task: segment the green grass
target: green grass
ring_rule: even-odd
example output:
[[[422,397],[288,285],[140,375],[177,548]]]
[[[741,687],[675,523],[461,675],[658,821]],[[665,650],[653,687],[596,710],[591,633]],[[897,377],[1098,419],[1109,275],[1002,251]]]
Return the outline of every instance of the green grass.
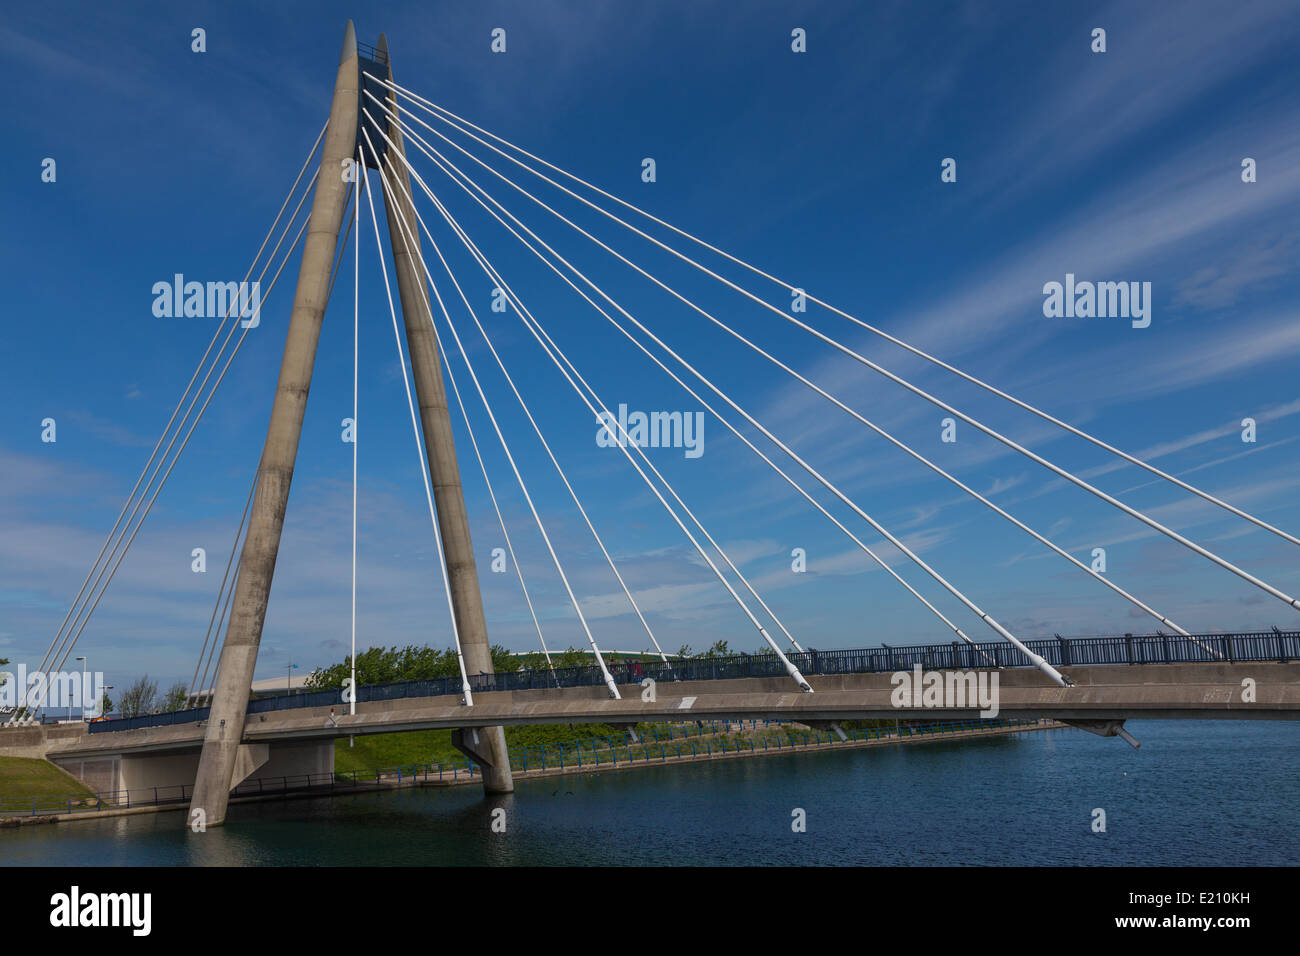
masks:
[[[624,738],[624,731],[607,724],[549,724],[506,727],[507,748],[512,749],[526,747],[539,747],[587,738],[613,736],[616,740]]]
[[[376,769],[430,763],[451,763],[465,758],[451,746],[451,730],[430,730],[357,736],[353,740],[354,746],[349,746],[349,738],[338,738],[335,743],[335,772],[371,771]]]
[[[6,805],[14,801],[58,797],[70,795],[88,795],[92,792],[74,779],[44,759],[8,757],[0,756],[0,796]]]
[[[347,738],[336,739],[335,772],[364,771],[417,764],[464,763],[465,757],[451,745],[451,730],[430,730],[358,736],[351,747]],[[506,727],[507,748],[539,747],[582,738],[608,736],[622,737],[622,732],[606,724],[549,724]]]
[[[708,748],[728,750],[747,747],[752,742],[756,747],[787,746],[807,741],[832,739],[828,731],[806,731],[783,725],[714,732],[707,727],[698,729],[688,724],[638,723],[635,728],[643,743],[627,744],[624,731],[609,724],[552,724],[506,727],[507,747],[517,755],[526,747],[530,749],[529,764],[540,759],[543,748],[547,750],[547,760],[555,760],[562,744],[565,762],[577,759],[579,748],[584,756],[601,754],[603,759],[616,756],[619,761],[659,756],[661,750],[653,735],[656,728],[665,736],[673,730],[680,736],[663,741],[664,752],[674,754],[680,745],[683,753],[690,753],[692,739],[701,753]],[[345,737],[336,741],[335,771],[369,773],[375,770],[429,764],[464,764],[466,758],[452,746],[450,729],[358,736],[353,747]],[[843,723],[845,731],[872,729],[894,731],[897,720],[863,720]],[[680,737],[684,728],[689,735]]]

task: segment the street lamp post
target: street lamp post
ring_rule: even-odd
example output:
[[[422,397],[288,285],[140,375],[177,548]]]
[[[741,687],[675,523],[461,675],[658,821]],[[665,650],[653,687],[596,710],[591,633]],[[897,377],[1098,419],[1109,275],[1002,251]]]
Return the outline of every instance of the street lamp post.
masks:
[[[75,659],[82,662],[83,668],[81,690],[81,704],[82,710],[81,719],[84,724],[86,713],[86,706],[85,702],[86,696],[87,664],[86,666],[86,656],[79,656]],[[71,700],[69,703],[69,721],[71,718]]]

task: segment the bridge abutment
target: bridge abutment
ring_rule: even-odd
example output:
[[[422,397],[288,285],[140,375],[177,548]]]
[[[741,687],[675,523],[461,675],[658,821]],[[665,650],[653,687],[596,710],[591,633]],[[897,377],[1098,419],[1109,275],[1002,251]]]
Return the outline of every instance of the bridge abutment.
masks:
[[[201,762],[201,751],[108,754],[100,756],[62,756],[53,753],[47,758],[93,791],[104,794],[128,792],[139,795],[155,789],[177,791],[195,785]],[[332,774],[334,769],[334,740],[324,741],[244,744],[238,748],[230,785],[231,790],[246,782],[270,781],[278,785],[284,778],[321,777]]]

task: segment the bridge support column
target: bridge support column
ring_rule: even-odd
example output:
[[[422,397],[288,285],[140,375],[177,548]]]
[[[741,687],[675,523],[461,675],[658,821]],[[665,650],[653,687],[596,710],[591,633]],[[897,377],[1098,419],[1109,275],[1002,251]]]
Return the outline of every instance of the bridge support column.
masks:
[[[410,179],[401,159],[393,156],[391,167],[382,171],[393,195],[384,199],[406,337],[416,388],[424,440],[461,649],[468,676],[494,673],[451,423],[429,301],[423,290],[426,279],[423,269],[419,228],[410,200]],[[486,793],[504,793],[514,791],[503,727],[477,727],[471,734],[457,733],[472,742],[471,749],[456,746],[481,765]],[[388,121],[389,151],[404,156],[402,133],[393,121]],[[388,60],[386,38],[381,33],[377,47],[384,61]],[[371,115],[380,123],[379,108],[367,100]],[[397,113],[396,96],[389,92],[389,109]],[[409,244],[403,229],[412,233]]]
[[[199,810],[207,827],[223,823],[239,752],[251,686],[275,566],[323,316],[327,304],[330,276],[347,198],[343,163],[353,156],[356,144],[358,87],[358,58],[353,23],[348,21],[314,195],[280,373],[263,452],[247,535],[242,550],[230,619],[219,661],[219,672],[191,801],[190,822]]]
[[[503,727],[486,727],[457,728],[452,731],[451,744],[460,752],[477,764],[483,774],[485,791],[491,793],[513,792],[513,778],[504,741]],[[508,784],[505,788],[489,786],[489,780],[500,781],[503,775]]]

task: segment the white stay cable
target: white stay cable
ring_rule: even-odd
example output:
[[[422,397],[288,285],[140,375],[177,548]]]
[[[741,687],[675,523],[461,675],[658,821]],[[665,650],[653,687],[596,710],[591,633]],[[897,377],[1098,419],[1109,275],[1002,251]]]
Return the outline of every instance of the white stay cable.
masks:
[[[966,634],[837,519],[676,374],[584,292],[478,197],[469,193],[477,202],[608,321],[662,369],[690,395],[712,414],[770,467],[806,499],[893,578],[905,588],[967,644],[978,647]],[[758,601],[780,626],[779,621],[744,577],[663,477],[655,468],[656,474],[692,518],[700,529]],[[539,331],[581,380],[581,376],[534,316],[528,313],[536,330],[525,322],[536,338]],[[798,650],[802,650],[787,630],[787,635]],[[583,381],[595,400],[600,403],[593,390]],[[653,465],[642,452],[641,457],[654,470]],[[984,651],[979,651],[987,661],[994,663]],[[499,280],[499,275],[493,270],[492,274]]]
[[[193,706],[201,708],[204,698],[202,690],[214,691],[217,677],[220,670],[220,663],[218,658],[216,670],[212,672],[213,679],[209,683],[208,676],[220,641],[214,640],[209,651],[207,660],[203,667],[203,673],[197,685]],[[227,616],[239,578],[240,568],[236,565],[235,572],[225,596],[225,602],[216,621],[216,629],[215,634],[219,635],[225,625]],[[211,704],[212,694],[208,693],[207,700]]]
[[[349,714],[355,716],[357,695],[356,676],[357,545],[358,459],[359,424],[358,419],[359,323],[359,245],[360,239],[359,216],[359,201],[353,204],[354,246],[354,365],[353,369],[352,464],[352,530],[351,607],[351,649],[350,653]],[[358,170],[364,167],[364,157],[358,145]]]
[[[178,422],[166,447],[154,466],[153,472],[146,481],[132,510],[102,565],[80,610],[74,617],[67,633],[50,662],[60,661],[54,669],[61,670],[114,575],[167,479],[184,450],[188,440],[220,383],[220,377],[191,423],[190,418],[196,407],[242,320],[237,313],[240,307],[240,296],[236,296],[217,331],[234,315],[221,345],[212,357],[207,371],[190,399],[188,406]],[[309,183],[256,280],[259,286],[274,263],[275,257],[298,216],[316,178],[316,174]],[[266,293],[261,296],[259,308],[269,299],[269,294],[293,251],[292,247],[282,260]],[[224,375],[252,325],[245,327],[221,372]],[[191,424],[185,440],[172,456],[172,451],[187,423]],[[308,215],[294,240],[295,246],[310,219]],[[149,506],[145,508],[145,501],[152,489]],[[164,474],[163,469],[170,455],[171,461]],[[92,603],[91,597],[98,589],[98,594]],[[130,530],[134,521],[135,529]]]
[[[416,414],[395,309],[374,208],[367,170],[363,163],[360,167],[375,233],[377,251],[385,286],[395,338],[414,434],[417,454],[419,458],[434,535],[455,644],[466,706],[473,706],[472,691],[465,666],[444,550],[432,494],[430,478]]]
[[[752,451],[835,525],[843,533],[919,601],[934,614],[951,630],[964,641],[978,649],[978,645],[911,585],[813,497],[808,492],[777,465],[719,412],[629,332],[616,320],[543,255],[528,240],[524,238],[478,197],[470,193],[473,198],[527,248],[542,261],[580,296],[645,354],[691,396],[713,415]],[[540,332],[571,369],[578,375],[576,370],[539,322],[528,310],[524,309],[534,325],[529,326],[526,320],[525,324],[535,336]],[[728,562],[761,604],[762,600],[726,555],[710,537],[710,542]],[[492,270],[494,281],[506,288],[496,272]],[[696,523],[705,536],[709,537],[706,529],[696,519]],[[980,651],[987,661],[994,663],[984,652]],[[642,458],[653,468],[652,464],[642,453]],[[600,402],[588,385],[587,390]],[[802,650],[796,643],[796,648]],[[480,262],[487,262],[484,258]],[[532,331],[535,325],[536,331]]]
[[[196,662],[196,667],[186,698],[186,710],[200,688],[198,684],[199,675],[211,641],[213,646],[221,640],[212,643],[213,627],[217,620],[217,615],[226,591],[226,586],[231,576],[231,571],[235,564],[235,557],[258,481],[259,475],[255,468],[254,475],[231,549],[216,600],[213,608],[205,638]]]
[[[790,632],[743,575],[725,552],[646,455],[637,443],[633,441],[617,419],[549,336],[544,341],[537,331],[540,325],[518,296],[481,252],[441,202],[429,192],[439,211],[492,281],[506,293],[516,314],[599,422],[602,418],[617,425],[622,437],[616,437],[619,446],[651,489],[655,487],[625,449],[630,444],[705,537],[709,544],[723,559],[748,589],[765,611],[785,634],[797,651],[803,650]]]
[[[1030,527],[870,420],[835,397],[777,358],[737,333],[731,333],[752,349],[891,443],[975,499],[1067,560],[1090,576],[1162,623],[1184,636],[1189,636],[1189,632],[1076,558]]]
[[[472,423],[454,377],[449,372],[449,376],[456,401],[467,429],[475,456],[478,463],[505,541],[508,553],[515,570],[549,670],[556,681],[556,687],[560,686],[535,608],[525,582],[521,567],[513,547],[511,538],[485,465]],[[426,309],[429,305],[427,296],[421,283],[420,290]],[[420,256],[422,265],[422,250]]]
[[[487,414],[541,534],[545,544],[591,646],[605,683],[612,699],[622,699],[607,667],[576,596],[565,573],[522,477],[506,439],[498,423],[466,352],[455,329],[445,305],[426,263],[421,255],[420,264],[454,338]],[[430,319],[439,351],[448,370],[449,377],[453,377],[450,359],[444,348],[430,309]],[[408,248],[413,248],[411,228],[406,222],[400,206],[394,200],[394,209],[408,243]],[[378,168],[382,170],[375,150],[364,128],[363,133]],[[390,186],[381,174],[381,185],[389,196]]]
[[[811,693],[812,689],[806,680],[796,667],[789,660],[772,639],[762,624],[755,616],[729,582],[719,570],[703,547],[699,543],[658,489],[645,474],[637,463],[627,451],[626,446],[626,434],[624,431],[624,441],[619,442],[620,448],[650,489],[652,490],[661,503],[698,551],[714,573],[724,585],[733,598],[749,618],[764,639],[778,656],[789,675],[803,691]],[[438,207],[444,216],[448,219],[449,225],[453,225],[459,235],[464,236],[463,230],[460,230],[459,225],[454,223],[449,214],[429,189],[421,176],[407,162],[406,166],[425,192]],[[596,414],[596,410],[564,369],[557,361],[556,364],[569,382],[575,389],[593,414]],[[425,234],[429,236],[431,243],[433,239],[429,233],[427,227],[425,227]],[[608,410],[602,405],[608,419],[610,418]],[[487,339],[486,333],[480,324],[480,330]],[[492,348],[490,341],[488,346]],[[551,361],[555,361],[553,355]],[[504,291],[506,286],[502,286]],[[695,519],[697,524],[699,519]],[[769,608],[767,613],[771,613]],[[424,225],[421,219],[421,225]],[[722,553],[719,547],[719,553]],[[661,481],[664,479],[660,476]],[[435,250],[437,247],[435,242]],[[642,458],[646,457],[642,454]],[[715,542],[714,546],[717,547]]]
[[[726,259],[792,292],[803,291],[807,299],[868,331],[945,370],[1145,470],[1294,544],[1300,545],[1300,539],[1227,502],[1164,471],[1155,466],[1108,443],[852,315],[673,225],[488,131],[440,106],[386,81],[381,81],[437,118],[560,189],[708,274],[713,274],[690,258],[682,255],[578,195],[573,193],[454,123],[453,119],[497,141],[575,182]]]
[[[770,362],[859,421],[872,431],[957,487],[983,505],[1060,555],[1076,567],[1164,624],[1186,637],[1191,634],[1101,574],[1012,515],[917,451],[825,390],[739,333],[731,332],[735,337]],[[730,332],[728,326],[722,326]]]
[[[529,235],[657,344],[748,421],[874,528],[995,631],[1018,648],[1041,670],[1061,687],[1070,682],[1042,657],[1030,649],[941,575],[808,463],[773,434],[629,313],[616,303],[589,279],[502,206],[436,150],[429,147],[439,158],[463,177]],[[413,139],[420,141],[418,134],[412,133]]]
[[[1015,451],[1032,460],[1204,557],[1294,607],[1300,610],[1300,601],[1246,571],[1066,470],[863,356],[848,347],[737,286],[715,273],[708,273],[715,278],[787,321],[812,334],[841,352],[964,421]],[[528,198],[717,326],[746,344],[751,343],[702,308],[583,229],[511,180],[487,165],[437,131],[430,130]]]
[[[639,456],[673,497],[715,550],[719,554],[790,641],[797,651],[804,651],[790,632],[740,571],[724,550],[711,535],[636,442],[631,441],[625,430],[574,366],[544,331],[545,341],[537,334],[540,324],[517,295],[437,197],[433,195],[419,174],[411,170],[428,196],[432,199],[444,219],[471,253],[489,278],[508,295],[513,309],[541,346],[599,421],[602,413],[607,420],[617,424],[622,434],[618,445],[653,491],[654,486],[627,453],[626,445],[630,443]],[[583,387],[600,408],[599,412],[585,396]],[[552,352],[552,348],[563,360],[563,366]],[[562,279],[569,280],[556,270]],[[572,377],[565,368],[565,364],[572,373]],[[480,331],[487,337],[480,324]],[[574,382],[575,376],[581,386]]]
[[[524,578],[521,566],[516,553],[482,456],[466,407],[454,377],[449,374],[455,398],[463,419],[491,501],[501,529],[511,563],[514,567],[525,601],[536,631],[548,668],[556,682],[556,687],[560,686],[538,617]],[[421,293],[427,307],[427,297],[421,284]]]
[[[417,220],[427,236],[453,285],[483,337],[500,369],[577,508],[594,540],[601,551],[619,583],[625,595],[665,665],[669,666],[668,661],[653,632],[600,536],[526,403],[483,327],[439,246],[428,231],[408,193],[403,196],[408,200]],[[365,116],[378,128],[377,124],[367,111],[363,111]],[[395,185],[401,185],[394,179]]]
[[[173,426],[195,383],[208,360],[226,322],[238,306],[238,300],[231,307],[216,328],[208,345],[162,432],[125,502],[69,609],[49,645],[37,669],[44,672],[48,663],[56,660],[63,651],[68,639],[64,631],[71,619],[75,628],[74,611],[78,619],[85,608],[82,598],[89,602],[91,597],[86,594],[87,585],[91,586],[91,594],[97,589],[104,572],[100,565],[110,544],[116,536],[117,541],[107,559],[110,563],[126,532],[123,528],[120,536],[117,531],[141,488],[141,484],[153,465],[153,473],[141,494],[142,501],[162,465],[162,460],[154,467],[154,461]],[[324,135],[325,127],[323,127],[285,198],[280,209],[275,217],[243,279],[245,283],[256,269],[268,242],[279,224],[285,210],[292,199]],[[267,262],[272,261],[302,204],[301,200],[281,234],[281,237]],[[177,429],[183,428],[195,402],[191,401],[183,419]],[[127,520],[128,528],[139,509],[140,505],[138,501]],[[163,454],[164,460],[175,441],[174,435]],[[311,191],[309,184],[303,198]],[[258,282],[265,276],[265,267]],[[219,360],[220,354],[219,350],[217,358],[213,359],[214,363]],[[91,578],[95,578],[95,584],[91,585]],[[232,323],[232,331],[238,323]],[[8,722],[13,723],[17,715]],[[226,347],[223,341],[222,350]],[[200,392],[204,385],[200,385]]]
[[[197,412],[176,452],[130,534],[126,539],[121,551],[110,569],[105,565],[107,575],[93,602],[89,603],[85,609],[85,613],[75,632],[69,632],[68,642],[53,670],[62,670],[90,619],[108,588],[122,562],[152,509],[171,474],[188,445],[197,427],[235,359],[251,326],[245,327],[202,405]],[[262,298],[263,305],[267,302],[285,266],[295,251],[310,220],[309,215],[303,222]],[[34,720],[37,711],[43,705],[50,688],[47,681],[43,688],[39,699],[32,705],[33,709],[28,720]],[[104,576],[104,571],[100,571],[100,578]],[[215,369],[215,364],[208,374]],[[97,578],[96,586],[100,585]]]
[[[200,696],[198,691],[207,687],[207,677],[214,653],[220,642],[220,634],[238,576],[238,569],[230,583],[230,590],[226,593],[226,580],[232,568],[252,500],[260,475],[256,466],[249,494],[241,520],[238,526],[221,588],[218,593],[207,633],[196,664],[195,680],[191,685],[191,706],[197,706]],[[350,216],[339,254],[334,264],[326,300],[330,299],[340,268],[343,253],[353,230],[353,219]],[[349,189],[348,201],[356,201],[356,187],[354,182]],[[202,668],[201,682],[198,674],[198,668]],[[203,663],[205,651],[207,655],[207,664]],[[225,606],[221,606],[224,592]],[[222,613],[217,616],[218,607]],[[212,641],[210,651],[207,645]],[[214,621],[217,627],[213,631]]]

